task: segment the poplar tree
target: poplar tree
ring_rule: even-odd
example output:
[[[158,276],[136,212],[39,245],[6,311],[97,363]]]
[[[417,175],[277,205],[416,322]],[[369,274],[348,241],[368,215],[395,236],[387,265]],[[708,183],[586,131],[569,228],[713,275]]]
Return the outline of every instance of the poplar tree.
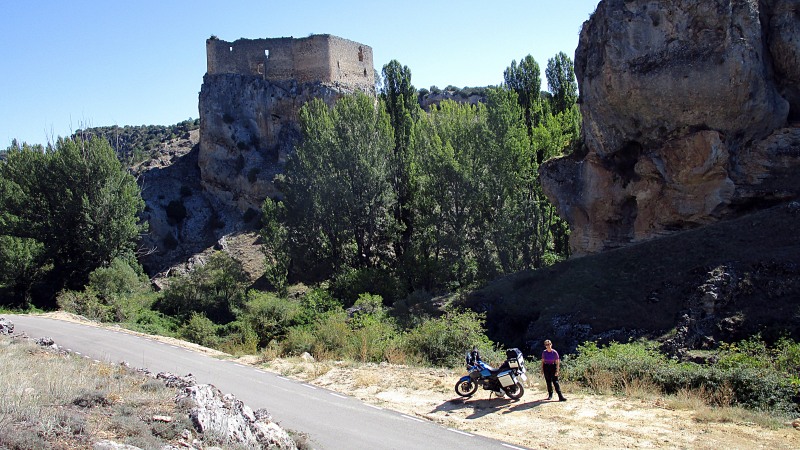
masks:
[[[553,111],[554,115],[568,111],[577,102],[578,94],[577,84],[574,71],[574,65],[572,60],[563,52],[559,52],[555,57],[548,60],[548,64],[545,72],[548,84],[548,89],[552,95]]]
[[[395,243],[394,247],[397,258],[401,261],[408,248],[413,232],[414,221],[412,204],[414,193],[412,169],[412,158],[410,154],[410,141],[414,124],[420,109],[417,99],[417,91],[411,83],[411,71],[407,66],[403,66],[396,60],[392,60],[382,68],[383,82],[380,95],[391,121],[394,132],[393,166],[394,164],[393,186],[397,200],[394,212],[395,221],[401,226],[399,241]]]
[[[514,59],[511,64],[504,72],[504,79],[506,87],[512,90],[517,94],[519,103],[522,107],[524,111],[524,117],[529,136],[532,136],[532,131],[541,121],[543,113],[543,108],[541,96],[541,75],[539,65],[530,54],[520,60],[519,66]]]
[[[359,268],[373,266],[386,259],[387,246],[393,241],[395,228],[392,212],[395,207],[395,194],[391,185],[394,138],[389,117],[382,105],[376,106],[373,99],[361,93],[341,98],[331,110],[321,99],[314,99],[302,107],[300,113],[300,126],[304,139],[287,162],[285,174],[278,182],[284,197],[290,250],[296,270],[316,269],[323,276],[332,274],[344,266]]]

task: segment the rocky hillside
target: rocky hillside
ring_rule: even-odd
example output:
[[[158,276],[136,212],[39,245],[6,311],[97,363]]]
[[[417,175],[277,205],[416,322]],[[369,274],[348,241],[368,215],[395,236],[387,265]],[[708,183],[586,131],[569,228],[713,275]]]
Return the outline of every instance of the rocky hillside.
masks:
[[[645,337],[661,341],[666,351],[676,355],[686,355],[688,350],[712,348],[721,341],[734,342],[759,332],[769,341],[786,334],[800,340],[800,237],[795,229],[800,217],[800,202],[791,202],[734,219],[601,253],[571,260],[538,271],[522,272],[506,277],[467,297],[462,305],[486,312],[490,338],[507,346],[517,346],[526,350],[538,349],[546,337],[558,343],[559,349],[569,352],[586,340],[627,342],[631,338]]]
[[[339,85],[326,84],[319,82],[270,81],[258,76],[225,73],[213,75],[206,74],[200,94],[199,107],[201,121],[200,146],[198,161],[202,185],[206,191],[221,201],[234,206],[243,212],[250,208],[259,209],[266,197],[275,197],[279,194],[272,182],[275,175],[282,172],[287,154],[292,151],[301,136],[298,121],[300,108],[311,99],[319,98],[330,104],[347,93],[352,93],[354,89]]]

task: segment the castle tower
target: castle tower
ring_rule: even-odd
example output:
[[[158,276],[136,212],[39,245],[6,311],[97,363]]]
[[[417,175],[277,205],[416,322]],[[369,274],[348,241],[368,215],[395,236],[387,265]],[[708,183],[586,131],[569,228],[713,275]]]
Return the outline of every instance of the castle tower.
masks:
[[[369,46],[328,34],[310,36],[306,38],[291,38],[239,39],[233,42],[224,41],[212,36],[206,41],[207,51],[207,74],[237,74],[263,77],[266,81],[295,81],[299,83],[318,82],[325,84],[337,84],[368,92],[373,92],[375,83],[372,50]]]

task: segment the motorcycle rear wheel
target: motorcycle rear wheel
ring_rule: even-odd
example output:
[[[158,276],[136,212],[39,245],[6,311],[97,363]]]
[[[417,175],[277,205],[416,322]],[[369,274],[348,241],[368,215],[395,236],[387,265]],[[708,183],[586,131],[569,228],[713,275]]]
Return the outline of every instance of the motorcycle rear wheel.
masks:
[[[516,400],[522,397],[524,393],[524,388],[521,382],[517,380],[517,383],[513,385],[503,388],[504,391],[509,398]]]
[[[456,383],[455,387],[455,391],[459,396],[464,397],[470,397],[475,394],[478,388],[478,384],[470,380],[465,381],[460,381]]]

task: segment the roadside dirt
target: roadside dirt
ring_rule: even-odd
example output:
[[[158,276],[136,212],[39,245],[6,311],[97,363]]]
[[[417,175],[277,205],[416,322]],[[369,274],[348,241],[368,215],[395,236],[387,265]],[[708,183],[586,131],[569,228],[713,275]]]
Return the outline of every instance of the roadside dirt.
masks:
[[[664,399],[634,399],[577,392],[569,385],[564,386],[566,402],[547,401],[544,380],[533,372],[523,397],[518,401],[495,397],[480,389],[471,399],[462,399],[454,393],[454,384],[465,373],[443,369],[425,369],[385,364],[356,365],[342,362],[308,362],[277,359],[266,363],[264,368],[357,398],[370,404],[398,411],[467,432],[496,438],[515,445],[546,449],[650,448],[665,449],[800,449],[800,433],[788,423],[776,430],[758,426],[752,423],[726,423],[697,421],[700,410],[671,410]],[[243,362],[255,363],[252,356]]]
[[[447,427],[499,439],[514,445],[545,449],[576,449],[580,450],[633,448],[656,449],[800,449],[800,430],[795,430],[789,422],[777,429],[770,429],[751,422],[733,420],[727,415],[715,422],[713,411],[701,406],[676,409],[667,398],[636,398],[589,394],[565,383],[566,402],[547,401],[544,383],[533,366],[523,397],[518,401],[495,397],[487,391],[479,390],[472,398],[462,399],[455,394],[454,385],[463,372],[446,369],[428,369],[386,364],[359,364],[344,362],[328,362],[306,361],[299,358],[262,361],[256,355],[237,358],[240,363],[249,364],[360,399],[364,402],[435,422]],[[221,352],[171,338],[147,336],[219,357],[230,357]],[[67,313],[49,313],[44,316],[99,326],[104,326]]]

